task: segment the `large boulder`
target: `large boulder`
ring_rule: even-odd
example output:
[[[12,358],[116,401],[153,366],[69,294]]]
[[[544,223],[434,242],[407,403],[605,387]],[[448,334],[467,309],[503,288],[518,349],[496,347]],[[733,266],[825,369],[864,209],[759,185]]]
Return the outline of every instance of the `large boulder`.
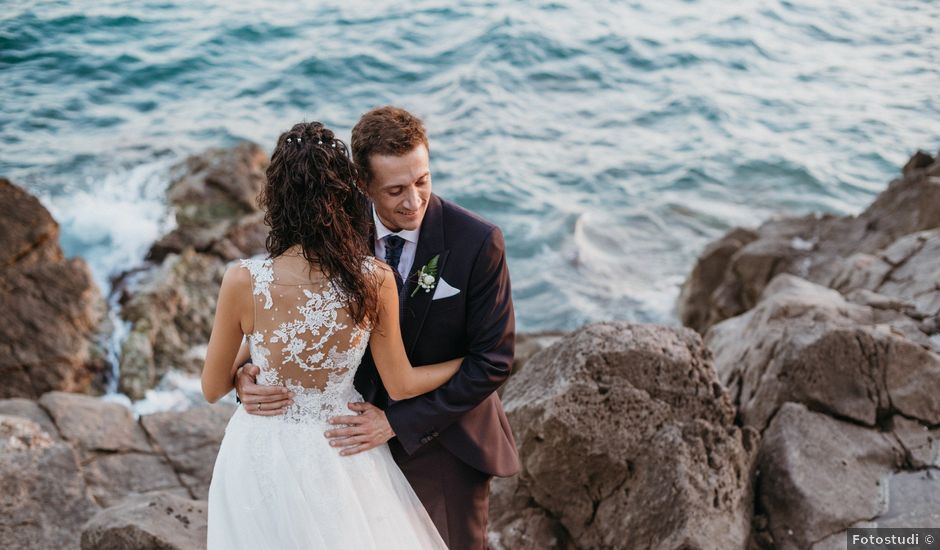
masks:
[[[811,215],[770,220],[753,231],[735,228],[703,254],[683,286],[678,307],[683,324],[703,333],[713,324],[748,310],[756,304],[765,286],[778,274],[791,273],[825,286],[832,286],[845,278],[844,270],[856,260],[849,257],[858,254],[874,254],[906,235],[940,227],[940,160],[923,153],[917,153],[905,167],[901,177],[893,181],[866,210],[857,216]]]
[[[99,342],[106,306],[84,261],[77,258],[65,259],[58,243],[59,226],[37,199],[8,180],[0,177],[0,206],[5,214],[0,217],[0,377],[5,382],[0,388],[0,397],[26,397],[34,399],[46,391],[59,390],[82,392],[90,390],[95,382],[100,386],[107,365]]]
[[[570,543],[577,547],[615,547],[629,540],[654,548],[743,548],[749,536],[752,504],[751,473],[757,449],[756,431],[735,427],[732,400],[719,383],[709,355],[697,334],[687,329],[613,322],[591,325],[568,336],[531,358],[524,370],[511,378],[504,394],[505,407],[516,434],[523,466],[517,485],[495,503],[514,503],[511,509],[494,509],[491,541],[558,541],[558,548]],[[537,522],[530,531],[522,525],[527,514]],[[523,503],[533,511],[517,508]]]
[[[180,412],[168,412],[146,415],[141,418],[142,425],[161,452],[167,457],[182,481],[195,498],[206,499],[217,453],[224,435],[225,428],[234,410],[232,406],[220,403],[209,407],[202,407]]]
[[[88,495],[76,452],[72,447],[46,432],[39,424],[27,418],[0,414],[0,488],[0,540],[5,548],[47,548],[78,549],[78,534],[84,522],[94,514],[97,508]]]
[[[707,332],[705,341],[714,354],[716,367],[723,383],[734,397],[743,424],[762,431],[783,403],[790,401],[803,403],[815,410],[874,427],[880,418],[899,413],[931,425],[940,423],[940,355],[930,350],[930,342],[910,318],[892,309],[878,309],[849,302],[838,292],[787,274],[780,274],[765,288],[762,300],[748,312],[715,325]]]
[[[205,547],[207,535],[207,503],[182,497],[169,493],[157,493],[129,497],[116,506],[103,510],[88,521],[81,533],[81,549],[86,550],[191,550]]]

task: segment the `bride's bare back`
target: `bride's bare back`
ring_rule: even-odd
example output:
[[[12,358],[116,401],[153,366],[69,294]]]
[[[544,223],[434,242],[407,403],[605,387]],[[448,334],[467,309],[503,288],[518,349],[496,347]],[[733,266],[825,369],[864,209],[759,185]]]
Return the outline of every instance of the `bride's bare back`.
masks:
[[[341,290],[299,255],[284,255],[271,260],[242,260],[241,265],[251,273],[254,308],[254,326],[248,337],[253,362],[262,370],[258,383],[296,386],[323,391],[330,383],[340,381],[347,372],[358,365],[368,342],[370,330],[366,327],[356,326],[346,306],[347,301]],[[374,270],[371,260],[364,269]]]

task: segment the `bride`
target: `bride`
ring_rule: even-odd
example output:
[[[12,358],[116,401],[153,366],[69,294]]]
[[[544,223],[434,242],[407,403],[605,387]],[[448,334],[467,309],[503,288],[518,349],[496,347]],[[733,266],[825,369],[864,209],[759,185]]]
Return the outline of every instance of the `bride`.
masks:
[[[338,454],[324,435],[329,417],[346,413],[346,403],[363,399],[353,387],[354,373],[369,343],[383,383],[394,400],[407,399],[439,387],[458,370],[462,358],[412,369],[400,337],[398,291],[392,269],[371,257],[368,242],[371,216],[368,203],[358,187],[356,173],[345,144],[319,122],[297,124],[279,137],[267,173],[267,182],[260,198],[270,229],[267,259],[244,260],[228,268],[223,278],[202,378],[203,394],[212,403],[233,390],[233,365],[243,337],[248,339],[252,362],[260,368],[258,383],[284,386],[293,400],[282,415],[251,416],[238,406],[229,423],[216,460],[208,497],[208,549],[244,549],[446,548],[428,515],[385,445],[347,458]]]

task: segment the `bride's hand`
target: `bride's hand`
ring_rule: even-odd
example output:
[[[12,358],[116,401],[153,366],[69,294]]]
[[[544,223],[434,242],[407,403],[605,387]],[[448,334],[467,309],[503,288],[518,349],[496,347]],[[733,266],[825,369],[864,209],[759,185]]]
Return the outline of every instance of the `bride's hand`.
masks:
[[[343,456],[350,456],[380,446],[390,440],[395,434],[391,427],[383,410],[367,402],[355,402],[347,404],[349,408],[359,414],[355,416],[344,416],[334,417],[329,420],[330,424],[336,425],[345,424],[351,426],[327,431],[325,435],[330,441],[331,446],[344,449],[339,453]]]

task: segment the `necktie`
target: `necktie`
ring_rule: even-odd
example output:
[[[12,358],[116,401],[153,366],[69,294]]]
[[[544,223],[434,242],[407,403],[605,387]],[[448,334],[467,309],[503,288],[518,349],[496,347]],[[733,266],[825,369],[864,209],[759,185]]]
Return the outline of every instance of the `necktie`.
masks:
[[[385,237],[385,261],[393,270],[399,295],[401,295],[404,286],[403,281],[398,269],[399,264],[405,241],[402,237],[393,234]]]

